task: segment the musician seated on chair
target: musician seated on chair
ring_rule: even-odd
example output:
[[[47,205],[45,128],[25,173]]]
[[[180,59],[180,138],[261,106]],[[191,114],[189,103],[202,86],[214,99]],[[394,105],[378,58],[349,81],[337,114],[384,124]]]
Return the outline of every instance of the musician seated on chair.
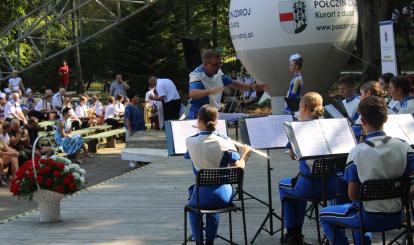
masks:
[[[244,168],[245,164],[249,157],[250,153],[250,147],[246,145],[239,148],[239,153],[231,140],[214,132],[217,124],[218,112],[215,107],[209,105],[205,105],[200,108],[198,115],[198,126],[200,133],[191,137],[187,138],[186,145],[188,150],[184,158],[192,160],[194,174],[197,175],[200,169],[222,168],[223,167],[234,166]],[[226,206],[232,202],[233,193],[231,185],[224,185],[220,186],[213,186],[203,187],[199,189],[200,197],[200,204],[201,208],[221,208]],[[219,222],[219,214],[206,214],[206,236],[207,242],[204,244],[213,244],[216,236]],[[197,214],[190,212],[189,217],[193,236],[197,244],[203,244],[199,238],[204,236],[199,233],[197,218]],[[189,189],[189,205],[193,206],[197,206],[197,192],[193,184]]]
[[[361,244],[360,221],[360,216],[358,210],[362,208],[362,212],[365,229],[381,231],[381,230],[390,229],[402,223],[402,214],[401,210],[402,204],[400,198],[387,200],[358,202],[357,200],[359,193],[360,184],[369,180],[382,180],[399,178],[406,174],[414,173],[414,153],[409,144],[401,140],[386,136],[383,130],[383,125],[387,119],[387,106],[383,98],[375,96],[371,96],[359,102],[358,111],[360,113],[363,129],[367,136],[364,142],[354,147],[348,155],[347,166],[345,170],[344,178],[348,183],[348,196],[354,202],[349,204],[331,206],[321,209],[320,214],[320,221],[323,227],[325,233],[332,244],[335,232],[335,244],[339,245],[348,244],[348,240],[343,230],[334,224],[341,224],[354,227],[354,231],[355,244]],[[366,233],[364,238],[367,245],[371,244],[370,237]]]
[[[297,177],[291,178],[283,178],[279,183],[279,192],[281,201],[284,203],[284,225],[287,229],[287,233],[285,237],[287,244],[296,245],[303,244],[302,228],[304,220],[307,201],[301,200],[302,199],[320,199],[322,195],[322,177],[310,179],[314,162],[314,160],[299,160],[299,173]],[[308,92],[301,99],[299,109],[300,121],[306,121],[321,118],[324,112],[323,100],[320,94],[313,92]],[[327,191],[328,197],[332,197],[335,192],[335,188],[337,179],[335,175],[326,177]],[[292,150],[288,150],[292,160],[296,160]],[[289,143],[287,148],[291,148]]]
[[[80,96],[79,99],[80,100],[79,105],[75,108],[75,112],[76,116],[80,119],[82,124],[81,125],[82,128],[86,128],[96,124],[95,118],[93,117],[94,113],[90,113],[88,108],[87,105],[87,101],[88,101],[86,96]]]

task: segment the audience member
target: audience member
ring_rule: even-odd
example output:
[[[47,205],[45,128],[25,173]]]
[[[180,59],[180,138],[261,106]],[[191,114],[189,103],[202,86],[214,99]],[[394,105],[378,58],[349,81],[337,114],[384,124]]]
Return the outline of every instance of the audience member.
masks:
[[[86,128],[90,126],[94,123],[92,119],[89,116],[87,104],[87,97],[83,96],[80,96],[79,99],[79,103],[75,109],[75,114],[81,121],[82,122],[81,126],[82,128]]]
[[[35,99],[33,95],[32,91],[29,87],[25,92],[25,96],[23,98],[22,96],[21,104],[22,110],[27,113],[34,109],[35,103],[36,105]]]
[[[22,78],[18,76],[18,72],[17,70],[13,70],[12,72],[12,76],[8,81],[8,87],[10,90],[11,91],[15,91],[20,90],[22,92],[26,91],[22,81]]]
[[[125,106],[123,102],[124,101],[124,97],[121,95],[117,95],[115,98],[115,107],[114,105],[115,113],[115,117],[116,117],[120,118],[124,116]]]
[[[41,100],[37,102],[35,106],[33,111],[30,114],[29,112],[29,117],[31,117],[33,116],[39,119],[40,120],[53,120],[55,117],[55,112],[52,107],[51,102],[51,94],[47,93],[46,93]]]
[[[5,93],[0,93],[0,122],[4,122],[5,118],[4,109],[7,102],[6,95]]]
[[[115,129],[119,127],[119,122],[117,117],[116,119],[115,108],[115,98],[112,96],[111,95],[108,99],[108,104],[105,109],[104,117],[105,121],[107,124],[112,126],[112,129]]]
[[[27,122],[26,118],[20,106],[19,99],[19,95],[17,92],[13,92],[12,95],[11,100],[6,103],[4,110],[4,112],[6,120],[11,120],[15,118],[22,122],[22,124],[26,124]]]
[[[57,93],[53,95],[52,100],[52,107],[57,111],[61,111],[63,106],[64,98],[65,98],[66,90],[64,88],[60,88],[58,92]]]
[[[125,82],[123,81],[122,76],[121,74],[117,74],[116,77],[115,81],[112,82],[110,86],[110,94],[115,97],[119,95],[124,96],[122,97],[127,97],[127,92],[125,91],[129,90],[130,86]]]
[[[10,123],[10,131],[8,132],[10,139],[10,146],[18,152],[19,152],[19,165],[21,165],[32,157],[32,146],[30,143],[30,138],[28,133],[26,129],[22,128],[18,119],[12,119]]]

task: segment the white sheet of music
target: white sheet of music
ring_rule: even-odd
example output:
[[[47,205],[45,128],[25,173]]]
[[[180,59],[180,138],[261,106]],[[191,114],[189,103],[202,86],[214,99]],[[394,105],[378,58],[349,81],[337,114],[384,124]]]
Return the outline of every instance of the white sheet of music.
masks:
[[[185,154],[187,150],[186,145],[186,139],[198,133],[199,133],[199,129],[194,126],[197,126],[197,120],[183,120],[181,121],[171,121],[171,125],[174,145],[174,150],[175,154]],[[224,120],[218,120],[216,131],[221,134],[227,136],[227,132],[226,123]]]
[[[319,120],[326,142],[331,154],[349,153],[352,148],[356,145],[355,139],[351,131],[351,129],[346,118],[342,118],[338,119],[325,119]]]
[[[275,136],[274,138],[275,132],[273,128],[270,123],[270,120],[266,117],[260,117],[256,118],[246,118],[246,125],[249,137],[251,147],[259,149],[272,148],[276,147],[276,139]]]
[[[270,122],[270,124],[273,129],[275,140],[275,147],[286,147],[287,144],[289,140],[286,134],[284,126],[284,122],[291,122],[292,120],[292,116],[290,115],[270,115],[269,114],[268,119]]]
[[[410,144],[412,144],[409,137],[408,137],[402,128],[399,123],[400,118],[398,117],[401,115],[397,114],[394,114],[396,115],[388,115],[388,119],[387,120],[384,124],[383,129],[386,134],[387,135],[393,137],[398,138],[407,142]],[[410,116],[412,115],[407,114]],[[403,115],[405,114],[400,114]]]
[[[182,154],[186,153],[187,150],[186,145],[186,139],[191,136],[198,134],[199,130],[193,126],[197,124],[197,120],[184,120],[182,121],[171,121],[171,125],[173,138],[174,146],[174,150],[176,154]]]
[[[410,144],[414,144],[414,119],[412,115],[410,114],[399,114],[398,117],[398,122],[400,126],[405,133],[406,135],[409,139],[408,143]]]
[[[291,125],[300,150],[302,157],[312,156],[329,155],[329,150],[328,150],[324,136],[318,120],[310,120],[312,121],[292,122]]]
[[[324,107],[327,112],[334,118],[344,118],[344,116],[331,104],[329,104]]]

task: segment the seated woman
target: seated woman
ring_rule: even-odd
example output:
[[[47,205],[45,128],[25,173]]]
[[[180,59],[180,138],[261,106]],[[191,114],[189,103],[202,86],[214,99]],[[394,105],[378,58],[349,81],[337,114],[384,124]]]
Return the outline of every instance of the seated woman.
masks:
[[[361,209],[364,222],[364,228],[375,231],[380,231],[384,229],[395,229],[402,221],[401,198],[376,201],[367,201],[361,202],[357,201],[359,193],[360,184],[369,180],[382,180],[399,178],[414,173],[414,152],[410,145],[403,141],[395,138],[387,137],[383,130],[383,125],[387,119],[387,105],[383,99],[375,96],[371,96],[361,101],[358,107],[364,131],[368,133],[365,142],[357,145],[349,152],[344,178],[348,185],[348,196],[353,202],[348,204],[331,206],[321,209],[320,214],[320,221],[323,227],[325,233],[331,243],[339,245],[348,245],[349,243],[342,228],[339,228],[338,224],[343,224],[354,229],[355,244],[361,244],[362,236],[359,230],[361,225],[359,209]],[[371,241],[369,236],[364,236],[365,244],[370,245]]]
[[[389,91],[391,95],[393,100],[398,101],[398,102],[392,109],[395,113],[399,114],[403,114],[414,113],[414,96],[411,95],[411,84],[409,80],[405,77],[403,76],[397,76],[392,78],[391,79],[389,85]]]
[[[377,96],[383,98],[384,98],[386,94],[385,93],[381,88],[381,86],[379,82],[375,81],[370,81],[363,83],[360,87],[360,101],[361,101],[368,97],[373,96]],[[354,125],[352,127],[355,137],[357,141],[360,141],[361,136],[363,136],[362,127],[361,117],[360,114],[357,120],[356,120]]]
[[[4,173],[4,168],[9,165],[10,165],[11,168],[12,178],[14,178],[19,166],[18,157],[19,157],[19,153],[15,150],[12,148],[8,146],[4,137],[2,137],[3,135],[2,133],[0,136],[0,157],[1,155],[0,162],[0,185],[5,184],[4,182],[8,179],[3,175]]]
[[[287,229],[286,240],[288,245],[298,245],[303,244],[302,226],[303,226],[307,201],[299,200],[300,198],[309,199],[322,197],[322,177],[318,178],[310,179],[314,162],[313,160],[299,160],[299,173],[297,177],[291,178],[283,178],[279,183],[279,190],[280,198],[284,203],[284,209],[285,213],[284,218],[284,224]],[[299,111],[300,121],[306,121],[321,118],[324,112],[323,101],[321,95],[315,92],[306,93],[302,98],[301,97]],[[337,179],[336,175],[326,177],[327,185],[327,193],[328,200],[333,198],[335,194]],[[295,160],[295,156],[292,150],[288,150],[292,160]]]
[[[62,110],[63,120],[60,120],[58,124],[58,128],[55,132],[55,140],[58,145],[62,147],[63,151],[67,154],[75,158],[75,161],[79,163],[83,163],[83,161],[79,159],[79,154],[83,148],[84,156],[88,156],[88,151],[81,136],[79,135],[70,135],[72,130],[71,119],[69,114],[70,108],[68,107]]]
[[[223,168],[223,167],[234,166],[244,168],[247,160],[250,154],[250,149],[248,145],[240,148],[240,155],[231,140],[215,133],[217,123],[218,113],[217,109],[209,105],[205,105],[200,108],[198,115],[198,126],[200,133],[194,136],[187,138],[186,145],[188,150],[184,158],[192,160],[194,174],[197,175],[200,169]],[[227,206],[232,200],[233,194],[231,185],[222,185],[220,186],[202,187],[199,191],[200,195],[199,200],[201,208],[219,208]],[[213,244],[216,237],[219,221],[219,214],[206,214],[206,245]],[[198,221],[197,214],[190,212],[189,217],[193,236],[197,244],[203,244],[202,240],[198,240],[203,236],[202,232],[198,228]],[[193,206],[197,206],[197,192],[193,184],[189,189],[189,205]]]

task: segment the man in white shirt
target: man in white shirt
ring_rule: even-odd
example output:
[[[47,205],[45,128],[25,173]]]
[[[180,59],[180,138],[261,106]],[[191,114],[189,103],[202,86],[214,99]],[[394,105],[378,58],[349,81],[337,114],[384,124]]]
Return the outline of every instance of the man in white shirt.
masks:
[[[66,90],[64,88],[60,88],[60,89],[57,93],[53,95],[52,101],[52,105],[55,110],[60,111],[61,111],[63,105],[64,97],[66,93]]]
[[[37,102],[34,108],[34,109],[30,114],[29,112],[29,117],[31,117],[33,116],[39,119],[40,120],[46,120],[54,118],[55,117],[50,115],[55,115],[55,112],[52,107],[51,102],[51,94],[47,93],[46,93],[41,100]]]
[[[7,102],[6,94],[4,93],[0,93],[0,121],[4,121],[5,119],[4,113],[4,109],[5,105]]]
[[[164,121],[172,120],[176,120],[179,118],[179,114],[181,106],[180,96],[174,83],[169,79],[160,79],[153,76],[149,78],[149,87],[155,87],[154,95],[150,96],[150,100],[161,101],[163,105]]]
[[[121,95],[117,95],[115,99],[115,103],[114,107],[115,113],[115,117],[123,117],[125,110],[125,106],[123,102],[124,101],[124,97]]]
[[[11,91],[21,90],[19,91],[23,92],[25,91],[25,89],[22,80],[22,78],[18,76],[18,71],[13,69],[12,76],[8,81],[8,86]]]
[[[13,92],[12,95],[12,100],[8,101],[5,106],[4,110],[5,118],[9,120],[15,118],[22,122],[24,123],[22,124],[27,124],[27,121],[24,115],[20,106],[19,99],[19,93],[17,92]]]
[[[101,117],[103,114],[103,108],[102,103],[101,103],[96,95],[93,95],[91,98],[92,103],[90,105],[90,109],[93,109],[95,113],[95,114],[97,117]]]

